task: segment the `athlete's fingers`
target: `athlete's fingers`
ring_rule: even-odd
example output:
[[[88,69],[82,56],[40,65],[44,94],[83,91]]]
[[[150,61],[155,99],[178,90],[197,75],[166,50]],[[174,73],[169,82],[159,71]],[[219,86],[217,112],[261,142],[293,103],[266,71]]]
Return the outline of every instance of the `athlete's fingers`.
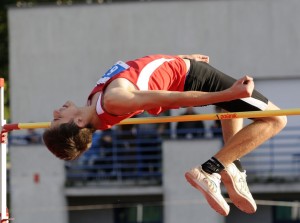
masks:
[[[246,84],[251,85],[249,84],[253,85],[252,84],[254,85],[254,82],[252,77],[246,76],[244,78],[243,84],[248,85]]]
[[[196,57],[195,58],[200,60],[201,61],[209,63],[209,56],[204,55],[200,54],[193,54],[192,56]]]
[[[232,87],[233,90],[237,96],[237,97],[242,98],[249,97],[251,96],[254,89],[254,85],[253,78],[248,76],[244,76],[235,82]]]
[[[247,75],[243,77],[238,80],[237,82],[241,84],[246,84],[252,82],[253,82],[253,78],[249,76],[247,76]]]

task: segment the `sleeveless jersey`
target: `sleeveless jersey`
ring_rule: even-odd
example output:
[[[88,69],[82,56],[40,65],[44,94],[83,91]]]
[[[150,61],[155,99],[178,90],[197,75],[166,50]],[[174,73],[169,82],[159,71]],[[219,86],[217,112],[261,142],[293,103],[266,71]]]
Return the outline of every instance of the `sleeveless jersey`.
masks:
[[[179,91],[183,91],[187,72],[185,63],[183,59],[177,56],[161,55],[149,55],[135,60],[129,61],[125,63],[120,61],[113,65],[97,82],[97,84],[88,97],[88,103],[93,95],[100,91],[100,95],[97,101],[96,110],[101,123],[97,128],[98,129],[102,130],[110,128],[123,120],[134,116],[143,112],[143,110],[136,111],[132,113],[123,115],[113,115],[105,111],[102,100],[103,93],[108,85],[110,83],[117,78],[125,78],[131,82],[140,90],[158,90]],[[146,111],[154,116],[164,111],[176,107],[157,107],[157,108]]]

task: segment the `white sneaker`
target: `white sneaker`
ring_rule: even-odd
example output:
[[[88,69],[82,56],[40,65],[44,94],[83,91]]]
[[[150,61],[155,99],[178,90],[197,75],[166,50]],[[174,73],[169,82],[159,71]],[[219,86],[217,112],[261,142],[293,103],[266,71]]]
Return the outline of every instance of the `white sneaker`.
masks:
[[[246,171],[242,172],[240,172],[233,162],[232,164],[228,165],[221,173],[223,183],[226,188],[230,198],[234,205],[242,211],[251,214],[255,213],[257,209],[257,206],[255,201],[252,196],[251,192],[249,190],[246,180]]]
[[[209,204],[215,211],[224,216],[228,216],[230,208],[229,206],[223,197],[220,189],[221,177],[218,173],[209,174],[204,171],[203,171],[201,166],[194,168],[184,174],[187,181],[204,195],[206,199]]]

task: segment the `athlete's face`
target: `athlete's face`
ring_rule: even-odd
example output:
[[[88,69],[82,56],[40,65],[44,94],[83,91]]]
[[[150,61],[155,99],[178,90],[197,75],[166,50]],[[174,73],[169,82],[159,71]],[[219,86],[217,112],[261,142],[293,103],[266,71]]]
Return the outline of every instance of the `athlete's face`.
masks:
[[[78,113],[78,109],[76,105],[72,102],[71,101],[67,101],[62,107],[53,111],[53,120],[51,123],[51,127],[59,126],[60,124],[67,123],[74,119]]]

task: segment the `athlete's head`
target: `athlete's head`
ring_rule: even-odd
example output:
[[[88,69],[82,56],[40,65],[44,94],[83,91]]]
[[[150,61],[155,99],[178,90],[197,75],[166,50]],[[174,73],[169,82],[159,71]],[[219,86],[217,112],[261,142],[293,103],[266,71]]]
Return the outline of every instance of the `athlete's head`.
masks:
[[[89,148],[91,144],[92,140],[92,135],[95,130],[90,124],[83,124],[78,115],[79,114],[79,110],[73,102],[67,101],[60,109],[53,111],[53,116],[54,118],[51,124],[51,127],[44,132],[43,137],[44,142],[48,149],[56,156],[61,159],[66,160],[73,160],[77,158]]]

